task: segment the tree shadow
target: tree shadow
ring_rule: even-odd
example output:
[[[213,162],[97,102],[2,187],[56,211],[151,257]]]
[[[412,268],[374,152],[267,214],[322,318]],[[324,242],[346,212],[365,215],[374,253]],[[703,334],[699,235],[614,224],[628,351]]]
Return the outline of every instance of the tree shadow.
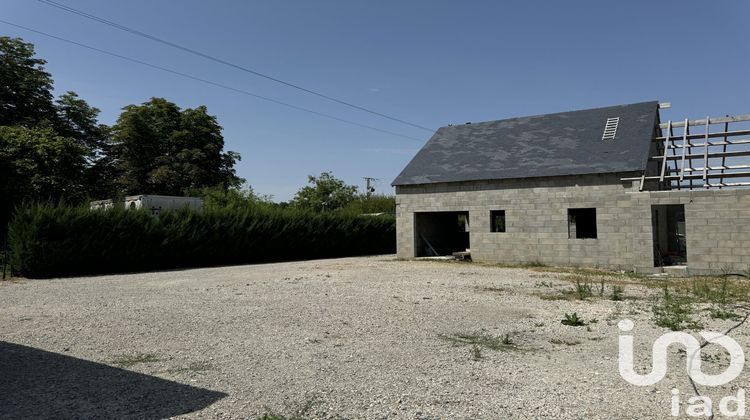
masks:
[[[16,344],[0,341],[0,418],[165,418],[200,410],[225,397],[225,393],[199,388],[102,364]]]

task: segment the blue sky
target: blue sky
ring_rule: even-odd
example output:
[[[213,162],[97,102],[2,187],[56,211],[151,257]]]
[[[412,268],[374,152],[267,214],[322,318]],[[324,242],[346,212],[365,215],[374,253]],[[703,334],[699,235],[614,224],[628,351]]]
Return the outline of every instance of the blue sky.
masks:
[[[750,57],[746,21],[750,13],[748,1],[397,1],[198,1],[135,1],[57,0],[62,3],[334,97],[432,128],[454,123],[489,120],[651,100],[670,101],[674,106],[662,118],[693,118],[750,112]],[[393,193],[389,185],[431,133],[360,112],[188,54],[30,0],[2,0],[1,19],[314,110],[421,139],[417,141],[355,127],[252,98],[56,41],[0,23],[0,35],[19,36],[35,44],[40,57],[46,59],[58,93],[73,90],[102,111],[101,122],[112,124],[124,105],[143,102],[152,97],[164,97],[183,107],[206,105],[224,128],[226,148],[243,154],[237,170],[258,192],[286,201],[306,182],[306,176],[328,170],[363,190],[363,175],[381,179],[375,186],[381,193]]]

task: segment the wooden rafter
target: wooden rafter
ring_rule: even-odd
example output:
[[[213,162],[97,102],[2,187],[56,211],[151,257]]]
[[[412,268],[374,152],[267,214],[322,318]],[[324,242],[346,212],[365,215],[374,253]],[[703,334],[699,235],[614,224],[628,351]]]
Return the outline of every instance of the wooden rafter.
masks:
[[[660,172],[647,176],[646,172],[637,177],[622,179],[639,182],[639,189],[643,190],[648,185],[647,181],[657,181],[660,189],[750,187],[750,165],[745,157],[750,157],[750,129],[739,127],[730,130],[731,123],[750,122],[750,114],[743,115],[691,120],[687,119],[676,122],[670,120],[656,125],[653,141],[658,142],[660,146],[655,154],[649,157],[650,161],[660,161]],[[731,183],[724,182],[725,178],[745,178]],[[675,134],[675,127],[683,130]],[[720,126],[720,131],[711,132],[712,126],[716,131]],[[691,127],[702,127],[692,131]],[[722,163],[717,166],[718,158]]]
[[[704,156],[704,165],[703,176],[704,184],[707,179],[707,175],[709,164],[708,160],[709,138],[708,139],[709,132],[710,120],[707,116],[705,125]]]
[[[680,176],[679,178],[681,182],[684,178],[683,174],[684,175],[687,149],[690,143],[687,138],[689,132],[689,128],[688,121],[686,118],[684,128],[685,126],[683,137],[682,147],[682,151],[680,171]]]
[[[725,134],[724,139],[722,151],[725,152],[727,151],[728,142],[728,138]],[[725,121],[724,126],[724,132],[727,133],[728,131],[729,123]],[[726,162],[726,157],[722,157],[722,164],[721,162],[722,167],[725,166]],[[720,178],[720,183],[723,183],[723,178]],[[723,174],[725,169],[721,169],[721,173]]]
[[[750,135],[750,130],[737,130],[733,131],[725,130],[721,132],[711,133],[709,134],[709,138],[725,137],[741,136],[746,135]],[[694,134],[688,135],[688,139],[695,139],[704,138],[704,134]],[[663,136],[661,137],[656,137],[652,140],[659,142],[663,141],[666,138]],[[712,122],[713,125],[713,119]]]
[[[750,114],[745,114],[743,115],[731,116],[712,118],[710,118],[711,124],[728,123],[750,121]],[[673,123],[672,126],[674,128],[684,127],[685,125],[696,126],[701,126],[706,124],[706,119],[688,120],[686,119],[684,123],[678,122]],[[665,123],[660,124],[660,128],[667,128]]]
[[[671,119],[667,124],[666,130],[666,134],[664,138],[664,144],[662,161],[661,172],[661,176],[660,181],[663,182],[666,173],[667,157],[667,151],[669,147],[669,140],[671,136],[672,132]]]

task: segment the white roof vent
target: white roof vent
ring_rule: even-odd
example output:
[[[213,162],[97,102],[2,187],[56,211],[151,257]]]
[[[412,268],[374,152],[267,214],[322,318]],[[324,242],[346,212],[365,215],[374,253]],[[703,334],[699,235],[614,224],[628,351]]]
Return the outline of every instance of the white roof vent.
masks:
[[[612,140],[615,138],[620,118],[619,116],[614,118],[608,118],[606,122],[602,138],[602,140]]]

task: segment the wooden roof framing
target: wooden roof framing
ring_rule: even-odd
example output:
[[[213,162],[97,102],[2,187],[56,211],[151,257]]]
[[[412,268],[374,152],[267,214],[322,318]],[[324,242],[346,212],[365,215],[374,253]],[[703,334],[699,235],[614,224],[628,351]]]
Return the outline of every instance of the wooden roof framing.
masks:
[[[640,181],[640,190],[644,189],[647,181],[657,181],[659,189],[701,189],[750,186],[750,147],[750,128],[730,130],[730,124],[750,122],[750,114],[691,120],[671,121],[657,124],[653,141],[657,144],[656,153],[648,158],[650,162],[658,162],[658,173],[644,171],[643,176],[636,178],[623,178],[623,181]],[[739,182],[724,182],[730,178],[740,178]],[[681,132],[675,133],[675,128],[679,128]]]

